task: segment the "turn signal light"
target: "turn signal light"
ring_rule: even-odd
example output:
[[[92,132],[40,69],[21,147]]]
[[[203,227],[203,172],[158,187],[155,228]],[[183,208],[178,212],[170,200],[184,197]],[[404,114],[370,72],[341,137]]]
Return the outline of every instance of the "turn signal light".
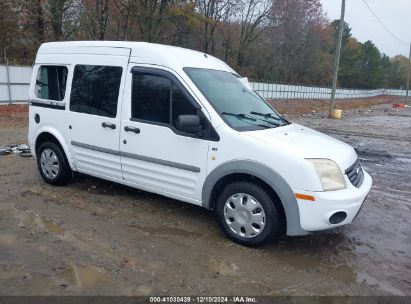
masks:
[[[295,193],[295,197],[298,199],[306,200],[311,201],[315,201],[315,197],[310,195],[301,194],[299,193]]]

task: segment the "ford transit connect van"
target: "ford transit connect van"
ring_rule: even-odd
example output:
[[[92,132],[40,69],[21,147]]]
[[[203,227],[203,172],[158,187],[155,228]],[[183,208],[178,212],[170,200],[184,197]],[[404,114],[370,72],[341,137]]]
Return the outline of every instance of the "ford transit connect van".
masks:
[[[264,244],[282,234],[294,236],[351,223],[359,211],[372,185],[372,179],[362,168],[354,149],[346,144],[328,136],[284,119],[233,70],[225,63],[210,55],[191,50],[163,45],[137,42],[92,42],[44,43],[38,50],[30,87],[29,144],[42,178],[52,185],[63,185],[75,171],[141,189],[214,210],[220,227],[229,238],[244,245],[257,246]]]

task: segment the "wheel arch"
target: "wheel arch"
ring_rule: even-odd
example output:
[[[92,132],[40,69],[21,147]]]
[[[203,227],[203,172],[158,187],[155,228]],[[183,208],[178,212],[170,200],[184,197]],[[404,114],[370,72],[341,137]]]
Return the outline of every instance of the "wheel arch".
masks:
[[[39,131],[36,137],[35,136],[34,147],[34,151],[37,155],[38,148],[40,147],[43,142],[49,141],[53,142],[59,146],[62,150],[69,164],[71,169],[75,171],[75,167],[73,162],[71,159],[68,146],[62,135],[58,132],[54,130],[50,129],[44,129],[40,131]]]
[[[288,235],[304,235],[308,233],[300,227],[300,218],[298,205],[293,192],[291,188],[285,180],[276,172],[270,168],[260,163],[249,160],[238,160],[225,163],[214,169],[207,177],[203,186],[202,193],[202,206],[213,211],[216,198],[224,186],[233,181],[245,180],[254,182],[262,187],[271,195],[275,196],[280,203],[284,217],[286,229],[285,233]]]

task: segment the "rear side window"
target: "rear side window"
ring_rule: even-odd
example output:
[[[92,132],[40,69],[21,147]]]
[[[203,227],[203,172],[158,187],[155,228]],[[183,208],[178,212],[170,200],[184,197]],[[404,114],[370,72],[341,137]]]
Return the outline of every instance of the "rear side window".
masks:
[[[168,78],[163,76],[139,73],[133,73],[132,100],[132,118],[158,123],[170,124],[174,126],[176,125],[178,115],[197,114],[197,109],[193,104],[173,82]]]
[[[37,98],[57,101],[61,101],[65,98],[66,85],[68,70],[66,66],[40,66],[37,76],[35,88],[35,94]]]
[[[115,118],[117,113],[117,106],[122,73],[122,67],[87,65],[76,65],[74,70],[70,100],[70,111]]]

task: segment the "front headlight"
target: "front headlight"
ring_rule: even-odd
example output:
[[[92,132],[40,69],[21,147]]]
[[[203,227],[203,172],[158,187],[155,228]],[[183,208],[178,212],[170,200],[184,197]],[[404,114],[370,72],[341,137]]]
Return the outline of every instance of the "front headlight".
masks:
[[[338,190],[346,188],[345,181],[341,172],[338,166],[334,161],[327,159],[306,159],[313,164],[320,178],[323,187],[323,191],[327,191]]]

